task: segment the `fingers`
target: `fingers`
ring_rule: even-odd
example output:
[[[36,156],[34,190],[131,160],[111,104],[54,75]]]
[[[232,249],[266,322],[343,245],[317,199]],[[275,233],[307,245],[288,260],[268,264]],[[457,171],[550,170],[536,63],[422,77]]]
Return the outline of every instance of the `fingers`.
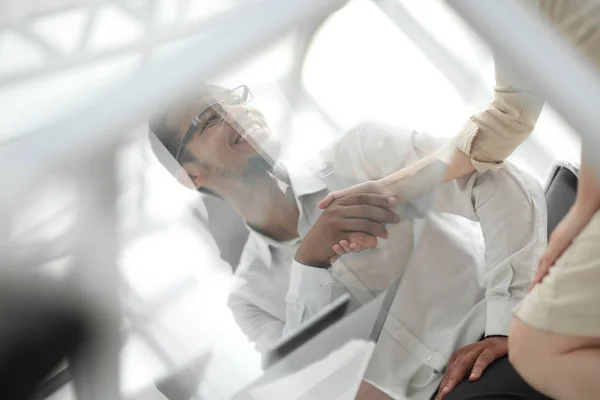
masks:
[[[560,233],[561,229],[556,229],[554,233],[551,235],[549,244],[539,261],[532,283],[529,289],[530,291],[537,284],[541,283],[544,278],[548,273],[551,268],[572,242],[572,238]]]
[[[451,377],[449,376],[443,381],[437,394],[435,400],[441,400],[456,387],[458,383],[464,379],[464,375],[460,377]]]
[[[342,209],[343,216],[347,218],[359,218],[366,219],[384,224],[385,223],[398,223],[400,220],[399,216],[389,209],[371,205],[362,204],[360,205],[355,205],[347,206]]]
[[[329,263],[332,264],[336,262],[341,256],[345,254],[345,250],[338,244],[337,244],[333,246],[333,251],[334,249],[335,254],[330,257]]]
[[[350,246],[350,244],[347,240],[344,240],[340,241],[339,245],[343,248],[346,253],[353,252],[353,251]]]
[[[339,256],[343,256],[346,252],[344,248],[339,244],[335,244],[333,247],[334,252]]]
[[[332,203],[336,200],[348,196],[352,194],[357,193],[356,190],[361,190],[355,187],[351,187],[342,190],[336,191],[330,193],[322,200],[318,204],[318,208],[324,209],[328,207]]]
[[[329,194],[322,200],[318,203],[318,207],[324,209],[328,207],[333,202],[339,199],[353,195],[363,193],[384,193],[382,189],[379,185],[372,181],[367,181],[348,188],[333,192]],[[393,197],[392,195],[387,197]]]
[[[466,368],[462,369],[462,367],[459,368],[457,367],[448,372],[447,373],[447,378],[443,381],[441,385],[435,400],[441,400],[449,393],[464,379],[467,372]]]
[[[362,233],[374,237],[387,238],[388,232],[386,228],[380,223],[372,221],[365,219],[345,219],[342,226],[343,231],[350,233]],[[355,240],[350,237],[348,237],[349,240],[364,245],[361,240]]]
[[[328,194],[325,198],[320,201],[317,205],[320,209],[324,209],[328,207],[335,199],[339,198],[338,192],[333,192]]]
[[[570,244],[572,244],[570,240],[562,242],[562,238],[558,240],[551,240],[546,250],[540,259],[539,266],[547,270],[550,266],[554,265],[556,261]]]
[[[367,235],[363,233],[357,232],[353,232],[348,235],[348,241],[355,244],[355,246],[359,246],[362,249],[373,248],[377,248],[377,238],[372,236]]]
[[[478,380],[481,376],[484,370],[493,362],[498,358],[497,354],[493,350],[489,348],[483,351],[479,356],[475,362],[470,374],[469,379],[470,381],[474,381]]]
[[[335,244],[332,248],[336,254],[331,257],[329,261],[331,265],[338,260],[342,256],[348,253],[353,253],[362,251],[368,248],[376,247],[377,244],[376,239],[369,241],[369,236],[363,235],[365,239],[364,240],[369,243],[369,246],[364,246],[360,244],[353,242],[349,242],[346,240],[342,240],[339,244]]]
[[[395,207],[397,203],[397,199],[388,195],[377,194],[363,193],[356,194],[350,194],[346,196],[342,197],[337,200],[337,204],[348,206],[353,205],[366,204],[379,207],[387,208],[391,208]]]
[[[360,251],[366,247],[356,243],[349,243],[346,239],[339,242],[341,243],[335,244],[332,248],[336,254],[332,256],[329,261],[331,265],[338,260],[342,256],[348,253]],[[376,246],[376,239],[363,234],[353,234],[356,240],[360,236],[362,241],[370,244],[374,243],[373,246]]]
[[[532,282],[529,288],[529,291],[531,291],[535,285],[540,284],[546,275],[547,275],[552,264],[551,264],[546,260],[540,259]]]
[[[362,251],[366,249],[365,247],[357,243],[350,243],[350,247],[354,252],[358,252]]]
[[[435,400],[441,400],[457,386],[468,374],[478,354],[476,353],[469,353],[459,358],[458,358],[452,363],[448,367],[441,384],[437,395],[436,396]]]

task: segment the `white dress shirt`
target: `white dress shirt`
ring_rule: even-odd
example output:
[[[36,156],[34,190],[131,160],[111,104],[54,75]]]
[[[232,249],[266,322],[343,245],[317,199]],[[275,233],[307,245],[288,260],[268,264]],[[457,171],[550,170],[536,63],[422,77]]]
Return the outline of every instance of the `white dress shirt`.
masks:
[[[297,243],[282,245],[253,233],[237,274],[237,283],[231,295],[230,304],[242,329],[262,348],[285,332],[295,329],[338,296],[348,290],[361,304],[370,301],[403,272],[403,277],[364,379],[395,398],[428,399],[435,391],[451,354],[462,346],[476,342],[482,335],[507,334],[512,316],[510,311],[525,295],[538,258],[545,244],[546,232],[545,202],[539,184],[509,165],[499,172],[478,173],[440,186],[438,190],[415,203],[402,205],[397,209],[403,221],[396,225],[388,225],[389,237],[375,249],[343,256],[329,271],[304,266],[292,260]],[[342,140],[323,154],[327,177],[290,172],[291,184],[299,206],[299,233],[302,238],[322,213],[315,205],[328,191],[387,175],[439,148],[442,142],[425,134],[403,130],[382,124],[365,123],[345,135]],[[429,204],[433,207],[430,213],[423,212]],[[263,308],[263,317],[256,317]]]

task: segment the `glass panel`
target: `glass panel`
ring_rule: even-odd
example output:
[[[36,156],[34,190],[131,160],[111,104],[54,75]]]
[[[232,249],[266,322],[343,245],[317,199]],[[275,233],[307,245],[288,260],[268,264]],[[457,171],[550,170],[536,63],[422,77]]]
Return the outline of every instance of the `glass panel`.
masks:
[[[116,191],[117,228],[103,239],[118,241],[116,262],[120,279],[106,291],[119,303],[117,331],[119,337],[121,390],[125,399],[177,397],[211,399],[352,398],[384,392],[395,398],[431,398],[451,357],[460,345],[478,342],[489,327],[487,310],[486,291],[503,290],[507,281],[520,285],[514,298],[524,295],[529,277],[545,241],[543,193],[523,169],[541,180],[551,156],[579,151],[571,131],[548,111],[532,138],[513,157],[523,168],[508,167],[494,174],[473,174],[439,187],[453,146],[448,141],[475,110],[490,72],[489,54],[454,17],[433,0],[418,6],[401,3],[412,22],[411,29],[400,27],[389,10],[370,1],[352,1],[330,17],[311,37],[308,24],[290,29],[243,61],[222,63],[218,74],[191,81],[169,71],[152,76],[161,59],[183,49],[212,63],[200,48],[187,49],[193,38],[178,31],[179,23],[207,19],[231,9],[235,2],[176,2],[156,1],[156,27],[145,19],[145,1],[111,3],[114,11],[97,15],[99,25],[131,19],[132,29],[94,32],[89,21],[82,31],[81,43],[98,44],[93,55],[82,49],[24,72],[13,80],[6,74],[0,97],[2,148],[19,162],[3,173],[12,175],[35,161],[52,138],[61,139],[52,122],[69,115],[84,116],[89,123],[79,138],[95,139],[100,121],[89,102],[111,93],[124,100],[121,109],[110,103],[112,112],[137,110],[129,95],[152,98],[156,109],[124,116],[118,143],[113,143],[118,171]],[[77,244],[96,251],[104,242],[86,243],[87,234],[102,231],[111,220],[110,210],[98,209],[96,225],[77,232],[73,226],[86,208],[81,187],[93,186],[78,169],[89,153],[75,149],[58,169],[53,165],[36,179],[17,213],[0,208],[0,239],[12,239],[52,250],[25,264],[55,270],[52,280],[62,284],[89,270],[78,269]],[[189,137],[181,166],[172,160],[181,138],[199,111],[220,100],[228,117]],[[438,41],[465,41],[464,48],[458,43],[441,43],[456,71],[448,73],[429,50],[415,43],[415,32],[425,32]],[[165,106],[165,88],[149,78],[135,94],[118,89],[139,73],[171,81],[182,95]],[[424,158],[430,162],[426,168],[406,175],[396,186],[383,186],[384,177]],[[253,94],[246,104],[231,104],[218,97],[222,92],[246,84]],[[359,196],[344,196],[326,207],[318,203],[330,193],[360,184]],[[242,23],[223,27],[223,35],[245,38]],[[176,38],[159,46],[147,41],[151,32]],[[16,260],[18,248],[10,243],[2,260]],[[26,17],[55,10],[19,7]],[[111,169],[101,158],[87,173]],[[111,265],[102,265],[97,276],[110,275]],[[18,137],[40,127],[45,129],[21,141]],[[69,244],[59,235],[78,232]],[[458,76],[472,76],[474,81],[452,81]],[[35,34],[53,35],[40,25]],[[182,56],[179,65],[197,66]],[[253,124],[232,124],[236,117]],[[109,202],[104,189],[96,197]],[[513,303],[503,305],[509,318]],[[84,4],[55,4],[76,8]]]
[[[374,3],[366,1],[355,1],[333,16],[321,29],[308,53],[303,74],[303,81],[308,92],[313,96],[320,106],[346,129],[367,117],[391,122],[396,125],[422,130],[438,136],[450,137],[459,129],[471,109],[445,77],[405,35],[397,29],[391,21]],[[353,29],[357,26],[365,26],[369,29]],[[433,109],[437,117],[430,117]]]

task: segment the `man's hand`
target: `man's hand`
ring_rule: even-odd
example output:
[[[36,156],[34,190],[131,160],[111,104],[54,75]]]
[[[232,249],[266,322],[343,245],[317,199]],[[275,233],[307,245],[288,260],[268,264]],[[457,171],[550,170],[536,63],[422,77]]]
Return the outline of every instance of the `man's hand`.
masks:
[[[479,379],[486,368],[494,361],[508,354],[508,337],[490,337],[476,343],[462,347],[454,353],[450,360],[435,400],[441,400],[449,393],[463,380],[468,376],[470,381],[475,381]]]
[[[399,216],[389,209],[396,207],[396,202],[387,195],[364,194],[351,194],[341,199],[335,200],[326,208],[302,241],[296,253],[295,258],[299,263],[309,266],[318,267],[328,267],[330,258],[334,255],[333,246],[343,240],[347,240],[353,243],[357,243],[366,248],[375,248],[377,244],[377,237],[387,238],[387,231],[384,224],[389,223],[399,223]]]

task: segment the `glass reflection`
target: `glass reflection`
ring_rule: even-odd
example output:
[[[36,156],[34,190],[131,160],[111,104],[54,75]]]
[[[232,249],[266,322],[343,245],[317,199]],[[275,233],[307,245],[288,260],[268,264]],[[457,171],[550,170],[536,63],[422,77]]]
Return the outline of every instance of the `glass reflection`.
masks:
[[[305,164],[291,168],[270,162],[277,155],[278,143],[261,111],[248,104],[224,105],[228,116],[187,140],[181,166],[167,166],[184,186],[222,198],[244,221],[251,234],[243,250],[228,303],[239,326],[256,347],[268,367],[262,379],[240,394],[277,392],[276,387],[285,387],[288,394],[314,391],[318,393],[353,388],[366,398],[374,392],[394,398],[428,398],[438,389],[445,367],[455,352],[478,343],[486,336],[507,335],[512,308],[525,295],[535,261],[545,240],[543,194],[538,183],[510,164],[495,174],[475,173],[429,190],[442,180],[450,146],[446,140],[376,121],[366,121],[353,128]],[[197,112],[227,96],[228,90],[210,88],[191,101],[173,106],[151,120],[151,139],[156,150],[162,144],[170,153],[159,156],[165,165],[171,162],[179,143]],[[383,177],[425,157],[436,158],[430,166],[404,179],[394,193],[403,193],[402,199],[389,196]],[[345,318],[321,332],[308,329],[343,294],[351,298]],[[325,205],[321,201],[331,192],[359,184],[359,191]],[[294,334],[298,351],[279,351]]]

